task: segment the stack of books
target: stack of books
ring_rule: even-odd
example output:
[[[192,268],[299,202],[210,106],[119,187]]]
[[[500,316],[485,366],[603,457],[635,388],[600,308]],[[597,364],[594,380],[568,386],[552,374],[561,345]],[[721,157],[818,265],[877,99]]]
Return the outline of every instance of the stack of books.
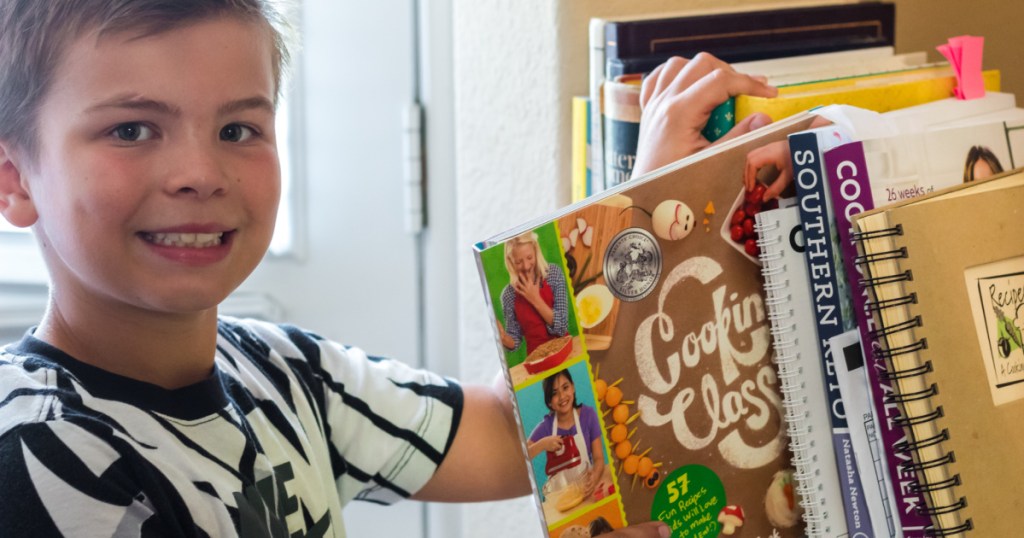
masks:
[[[925,91],[895,110],[836,104],[782,114],[768,127],[724,142],[646,175],[591,193],[584,200],[476,244],[478,265],[522,435],[523,448],[545,527],[551,537],[588,536],[652,519],[667,522],[676,536],[1013,536],[1024,523],[1013,488],[1024,476],[1024,463],[1016,455],[1024,436],[1015,426],[1024,413],[1024,245],[1018,229],[1024,218],[1024,114],[1011,94],[997,91],[998,71],[982,72],[974,38],[951,41],[951,66],[913,68],[885,84],[853,84],[879,93],[939,69],[948,92],[939,99]],[[747,191],[742,181],[749,154],[768,146],[790,152],[792,180],[779,199],[764,201],[765,184]],[[809,83],[792,95],[827,97],[846,82]],[[525,280],[537,283],[538,294],[517,292]],[[788,98],[757,105],[765,112]],[[814,54],[853,54],[824,48]],[[855,75],[861,81],[889,75]],[[520,341],[509,343],[509,326]],[[551,319],[568,319],[565,329]]]
[[[772,99],[741,96],[724,104],[714,111],[703,134],[712,142],[726,133],[735,122],[760,111],[777,120],[814,106],[841,102],[881,112],[943,98],[954,92],[955,78],[949,62],[928,62],[924,51],[895,54],[895,5],[886,1],[765,9],[706,12],[614,19],[592,19],[590,25],[590,70],[589,95],[575,98],[573,117],[574,143],[573,202],[630,179],[636,151],[641,77],[672,56],[691,58],[702,52],[711,53],[743,73],[766,76],[771,84],[780,87],[780,97]],[[982,82],[989,91],[999,90],[998,71],[984,71]]]

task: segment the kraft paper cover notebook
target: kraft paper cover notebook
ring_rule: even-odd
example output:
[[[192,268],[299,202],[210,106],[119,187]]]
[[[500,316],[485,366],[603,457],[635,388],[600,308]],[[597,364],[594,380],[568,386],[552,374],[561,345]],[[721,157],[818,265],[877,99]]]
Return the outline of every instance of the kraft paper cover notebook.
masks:
[[[477,244],[476,254],[495,337],[520,426],[525,471],[530,475],[546,531],[554,538],[578,536],[607,524],[613,528],[658,519],[668,522],[676,538],[704,536],[791,537],[804,536],[800,499],[796,492],[783,409],[757,253],[730,237],[732,215],[746,203],[742,181],[746,157],[751,150],[808,127],[811,117],[806,114],[759,129]],[[538,262],[547,266],[544,278],[535,277]],[[548,308],[533,308],[539,294]],[[586,483],[587,473],[597,477],[597,486]]]
[[[1021,340],[1024,315],[1024,175],[1020,170],[989,179],[960,185],[926,196],[858,215],[856,239],[872,295],[881,348],[893,390],[890,400],[903,411],[899,421],[906,426],[907,440],[901,447],[907,473],[918,478],[910,487],[921,489],[933,522],[932,535],[1018,536],[1024,519],[1020,486],[1024,481],[1024,426],[1024,347]]]

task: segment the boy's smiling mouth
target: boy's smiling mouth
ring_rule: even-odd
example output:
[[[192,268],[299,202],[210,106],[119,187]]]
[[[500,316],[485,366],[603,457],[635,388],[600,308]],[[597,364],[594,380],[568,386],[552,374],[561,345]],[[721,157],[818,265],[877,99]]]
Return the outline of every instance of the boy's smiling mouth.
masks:
[[[214,247],[220,244],[221,238],[225,235],[222,232],[214,234],[170,234],[158,233],[154,234],[142,233],[142,238],[148,242],[167,247],[184,247],[197,248]]]
[[[176,247],[199,248],[206,248],[220,245],[226,232],[208,233],[165,233],[159,232],[155,233],[141,232],[141,237],[148,242],[161,246]]]
[[[140,231],[136,235],[148,245],[152,251],[164,258],[191,266],[204,266],[222,261],[230,253],[236,229],[228,229],[219,225],[186,225],[158,231]]]

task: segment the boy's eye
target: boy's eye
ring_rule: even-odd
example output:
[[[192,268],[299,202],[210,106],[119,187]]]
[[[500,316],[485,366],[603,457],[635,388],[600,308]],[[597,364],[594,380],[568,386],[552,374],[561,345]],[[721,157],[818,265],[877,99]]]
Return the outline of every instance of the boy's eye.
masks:
[[[127,123],[118,125],[112,132],[120,141],[134,142],[147,140],[153,137],[154,134],[151,128],[141,123]]]
[[[220,132],[220,139],[224,141],[233,142],[241,142],[247,140],[256,134],[255,133],[253,128],[239,124],[230,124],[223,127]]]

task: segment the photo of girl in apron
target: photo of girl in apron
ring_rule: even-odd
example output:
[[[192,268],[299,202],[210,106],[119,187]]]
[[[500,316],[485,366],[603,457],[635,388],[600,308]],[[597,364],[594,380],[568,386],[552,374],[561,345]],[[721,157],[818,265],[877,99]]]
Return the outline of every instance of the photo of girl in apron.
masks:
[[[605,461],[602,445],[601,428],[595,408],[577,402],[575,385],[568,370],[563,370],[543,380],[544,402],[550,411],[533,430],[528,441],[528,454],[532,460],[543,452],[546,456],[545,473],[548,478],[561,471],[586,463],[590,466],[585,482],[585,493],[589,495],[594,492],[604,471]]]
[[[505,264],[510,276],[510,283],[501,292],[501,302],[506,326],[497,325],[503,346],[511,351],[517,350],[525,340],[527,354],[548,341],[568,334],[568,301],[567,286],[564,273],[557,267],[551,266],[541,253],[537,233],[527,232],[505,242]]]

